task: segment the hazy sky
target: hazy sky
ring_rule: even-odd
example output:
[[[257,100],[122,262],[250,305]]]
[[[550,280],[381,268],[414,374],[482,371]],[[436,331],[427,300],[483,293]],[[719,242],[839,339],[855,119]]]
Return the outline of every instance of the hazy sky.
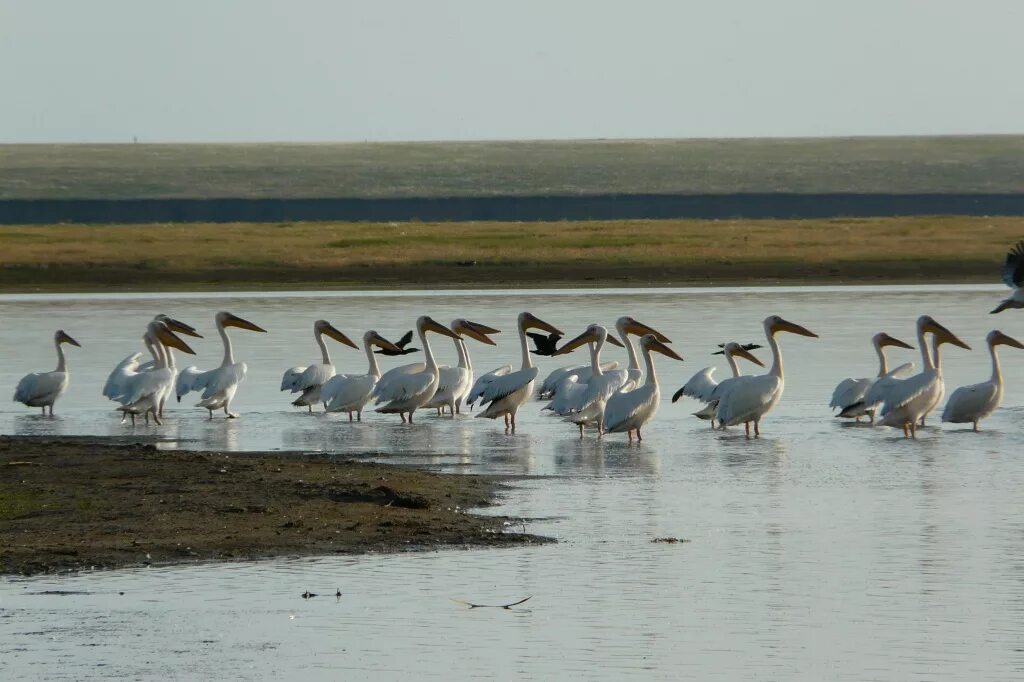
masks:
[[[611,2],[568,0],[497,2],[486,0],[170,0],[0,0],[0,142],[144,141],[304,141],[834,135],[976,133],[1024,133],[1024,2],[1019,0],[683,0]]]

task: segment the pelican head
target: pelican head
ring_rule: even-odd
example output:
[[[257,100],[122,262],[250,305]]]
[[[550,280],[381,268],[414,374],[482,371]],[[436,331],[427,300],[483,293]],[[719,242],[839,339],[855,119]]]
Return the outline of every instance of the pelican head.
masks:
[[[764,367],[764,363],[751,353],[742,345],[736,342],[729,342],[723,345],[723,349],[712,354],[721,354],[736,357],[741,357],[759,366]]]
[[[585,343],[595,343],[599,345],[605,341],[619,347],[624,345],[613,336],[609,335],[606,328],[600,325],[594,324],[590,324],[581,334],[566,343],[552,355],[554,356],[566,354],[574,350]]]
[[[450,329],[460,336],[467,336],[487,345],[496,345],[494,341],[488,337],[489,334],[493,334],[500,333],[500,330],[495,329],[485,325],[467,320],[463,318],[457,318],[452,323]]]
[[[81,347],[81,344],[61,329],[56,331],[54,337],[55,343],[58,345],[66,343],[77,347]]]
[[[541,329],[549,333],[553,333],[561,336],[565,336],[559,329],[528,312],[521,312],[518,317],[518,325],[520,330],[524,332],[529,329]]]
[[[676,360],[683,361],[683,358],[661,341],[653,334],[646,334],[641,338],[640,343],[641,348],[649,352],[656,352]]]
[[[359,347],[353,342],[343,333],[334,327],[331,323],[326,320],[321,319],[314,322],[314,332],[325,335],[343,344],[355,348]]]
[[[642,336],[650,333],[663,343],[671,343],[670,339],[660,332],[630,316],[623,316],[618,319],[615,326],[621,335],[631,334],[637,336]]]
[[[363,338],[364,344],[374,345],[385,350],[397,353],[401,353],[401,349],[374,330],[370,330],[364,333]]]
[[[802,326],[788,321],[775,314],[765,319],[764,323],[765,331],[768,336],[773,336],[779,332],[786,332],[809,337],[818,338],[818,335]]]
[[[940,345],[944,343],[949,343],[965,349],[970,350],[970,346],[961,340],[945,327],[927,315],[922,315],[918,320],[918,328],[921,333],[933,333],[935,345]]]
[[[1020,349],[1024,349],[1024,344],[998,330],[993,330],[987,335],[986,340],[989,346],[993,347],[997,345],[1005,345]]]
[[[155,316],[154,320],[164,323],[172,332],[180,333],[189,336],[197,338],[203,338],[192,326],[164,314],[159,314]]]
[[[417,323],[417,328],[422,334],[430,331],[452,338],[460,338],[458,334],[434,320],[430,317],[425,315],[418,318]]]
[[[881,332],[872,336],[872,343],[878,348],[889,346],[899,347],[907,349],[915,349],[912,345],[895,338],[885,332]]]
[[[155,320],[151,324],[151,328],[152,334],[159,342],[168,347],[177,349],[188,354],[195,354],[194,350],[171,330],[170,326],[165,321],[159,320]]]
[[[231,313],[226,311],[222,311],[217,313],[215,317],[216,322],[222,327],[236,327],[242,329],[253,331],[266,333],[266,330],[246,320],[236,316]]]

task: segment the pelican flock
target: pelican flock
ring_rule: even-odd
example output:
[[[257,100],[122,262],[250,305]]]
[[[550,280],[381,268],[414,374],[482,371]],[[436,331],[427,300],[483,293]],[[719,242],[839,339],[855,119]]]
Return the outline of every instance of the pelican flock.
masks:
[[[350,421],[361,421],[365,405],[375,401],[378,413],[399,415],[402,423],[413,424],[415,411],[427,407],[455,418],[466,404],[477,418],[504,419],[506,433],[515,433],[518,413],[532,397],[544,402],[541,409],[577,426],[581,439],[590,426],[598,437],[625,432],[629,441],[643,441],[642,430],[659,411],[661,393],[652,353],[683,361],[666,335],[628,315],[617,318],[610,328],[594,322],[564,344],[562,330],[527,311],[515,320],[522,362],[518,371],[509,363],[476,377],[467,341],[493,346],[498,329],[459,317],[446,326],[425,315],[395,343],[371,329],[362,335],[367,372],[338,372],[324,337],[357,350],[359,346],[326,319],[313,322],[313,338],[320,351],[320,362],[285,370],[280,389],[298,395],[291,404],[309,409],[321,403],[325,414],[346,413]],[[173,352],[196,353],[178,334],[203,339],[194,327],[162,313],[153,317],[140,335],[150,359],[143,363],[143,351],[132,352],[113,367],[100,393],[115,404],[123,422],[140,416],[161,426],[164,407],[172,392],[179,403],[190,391],[201,393],[196,406],[236,419],[230,405],[247,373],[247,363],[236,360],[228,328],[262,332],[266,329],[224,310],[213,317],[224,350],[221,365],[205,371],[191,365],[178,373]],[[915,326],[922,367],[917,374],[911,361],[890,369],[886,349],[915,347],[883,331],[869,338],[879,362],[875,377],[842,379],[834,389],[829,404],[836,417],[901,429],[905,438],[915,438],[929,415],[940,406],[946,393],[940,353],[944,344],[970,350],[970,346],[930,315],[920,315]],[[759,437],[763,418],[780,402],[786,385],[779,333],[818,338],[809,328],[771,314],[761,324],[772,358],[771,368],[763,375],[743,375],[738,358],[765,367],[750,351],[761,346],[731,342],[719,345],[733,375],[718,383],[712,366],[698,371],[672,395],[672,404],[686,396],[703,404],[694,414],[720,431],[743,424],[746,437]],[[954,389],[941,412],[943,423],[970,424],[974,430],[1001,405],[1005,387],[997,346],[1024,349],[1024,343],[996,329],[985,337],[992,368],[990,380]],[[81,345],[62,329],[52,336],[58,364],[53,371],[28,373],[17,384],[13,399],[52,417],[54,404],[67,390],[71,376],[64,345]],[[1008,251],[1001,277],[1013,290],[991,313],[1024,307],[1024,244],[1021,240]],[[586,345],[590,362],[553,369],[535,391],[539,370],[532,357],[559,357]],[[440,365],[427,334],[451,338],[457,363]],[[378,358],[398,357],[422,351],[424,361],[400,365],[382,373]],[[609,345],[624,349],[627,365],[601,358]],[[416,335],[421,347],[409,346]],[[639,337],[640,354],[631,337]]]

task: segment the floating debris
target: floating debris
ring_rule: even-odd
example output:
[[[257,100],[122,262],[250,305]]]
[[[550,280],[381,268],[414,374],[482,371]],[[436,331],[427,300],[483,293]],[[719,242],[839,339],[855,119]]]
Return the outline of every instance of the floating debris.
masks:
[[[684,538],[666,537],[658,537],[650,541],[653,543],[666,543],[670,544],[683,543],[688,543],[692,541]]]
[[[511,607],[519,605],[531,599],[533,595],[514,602],[506,604],[478,604],[456,599],[452,599],[452,601],[465,605],[471,609],[476,608],[492,608],[511,609]]]

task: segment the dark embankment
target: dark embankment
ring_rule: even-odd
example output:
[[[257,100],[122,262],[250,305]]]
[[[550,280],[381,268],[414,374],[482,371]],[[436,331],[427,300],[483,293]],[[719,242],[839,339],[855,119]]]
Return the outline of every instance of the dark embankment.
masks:
[[[0,574],[29,574],[67,570],[218,560],[254,559],[277,556],[400,551],[449,547],[513,546],[545,541],[535,536],[505,531],[507,518],[466,514],[465,509],[492,505],[502,484],[494,478],[465,475],[444,475],[391,466],[356,462],[324,456],[285,456],[273,453],[234,454],[161,451],[150,445],[114,445],[94,439],[50,440],[0,436]]]

